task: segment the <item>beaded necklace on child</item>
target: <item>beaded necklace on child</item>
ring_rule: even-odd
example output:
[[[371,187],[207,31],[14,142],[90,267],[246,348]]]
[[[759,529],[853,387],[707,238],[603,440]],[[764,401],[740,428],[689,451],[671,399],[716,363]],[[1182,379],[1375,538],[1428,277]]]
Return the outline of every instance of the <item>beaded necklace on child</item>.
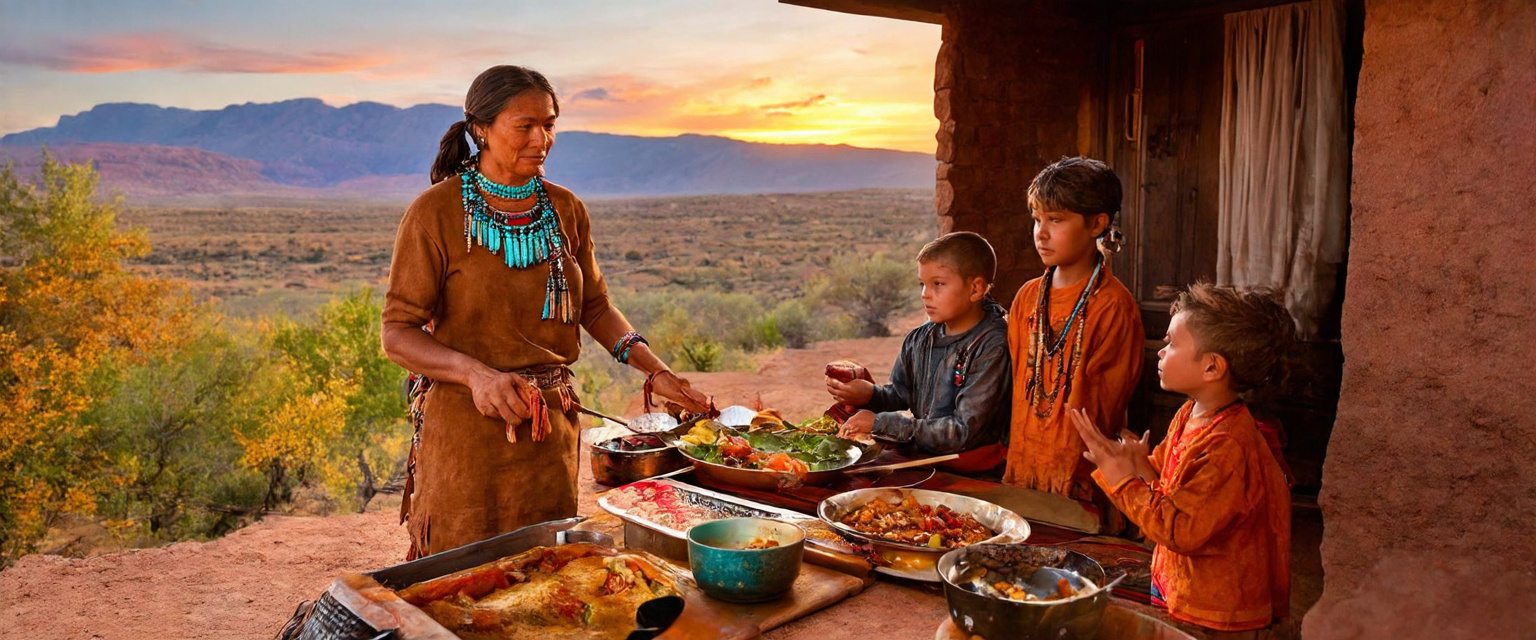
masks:
[[[568,324],[576,321],[562,259],[565,250],[557,213],[550,200],[542,180],[537,175],[521,186],[501,185],[487,178],[474,166],[468,166],[461,175],[462,183],[461,190],[464,212],[464,232],[467,252],[476,244],[501,257],[508,267],[522,269],[548,262],[549,275],[546,285],[546,296],[541,318],[545,320],[555,319]],[[502,211],[491,206],[482,194],[508,199],[536,198],[532,208],[526,212],[516,213]]]
[[[1081,358],[1088,300],[1096,290],[1104,260],[1100,258],[1059,335],[1052,336],[1050,313],[1051,284],[1057,267],[1049,266],[1042,280],[1036,310],[1028,319],[1030,340],[1026,365],[1028,373],[1025,392],[1036,417],[1044,419],[1052,413],[1059,397],[1064,403],[1069,395],[1077,362]],[[1055,375],[1050,391],[1046,390],[1045,375],[1048,365],[1055,364]],[[1076,332],[1070,352],[1064,354],[1060,351],[1075,328]]]

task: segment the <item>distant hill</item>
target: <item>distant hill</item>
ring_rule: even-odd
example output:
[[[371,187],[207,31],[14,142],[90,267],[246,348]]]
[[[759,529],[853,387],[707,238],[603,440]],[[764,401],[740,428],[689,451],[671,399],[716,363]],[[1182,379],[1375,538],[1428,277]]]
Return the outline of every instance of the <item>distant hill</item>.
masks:
[[[57,125],[0,137],[0,155],[16,158],[35,157],[39,146],[71,150],[58,156],[74,158],[83,150],[111,150],[118,163],[146,165],[131,177],[124,191],[176,191],[177,185],[155,181],[177,172],[153,167],[186,162],[165,147],[201,149],[213,172],[239,166],[239,183],[260,186],[247,173],[263,176],[272,186],[352,190],[376,188],[388,196],[414,192],[428,185],[428,169],[445,128],[462,116],[459,108],[446,105],[420,105],[405,109],[371,102],[333,108],[315,98],[274,103],[234,105],[218,110],[201,111],[128,103],[102,104],[80,114],[61,117]],[[656,138],[569,131],[560,133],[548,164],[549,178],[584,195],[664,195],[820,191],[865,188],[931,188],[935,160],[927,154],[827,145],[771,145],[698,135]]]
[[[231,157],[194,148],[104,143],[89,143],[51,147],[48,152],[58,160],[71,163],[94,162],[104,187],[131,196],[207,195],[225,193],[243,194],[256,193],[271,194],[287,191],[301,194],[304,190],[280,185],[261,173],[261,164],[255,161]],[[11,162],[20,175],[33,175],[41,164],[42,154],[39,149],[31,147],[0,147],[0,163]]]

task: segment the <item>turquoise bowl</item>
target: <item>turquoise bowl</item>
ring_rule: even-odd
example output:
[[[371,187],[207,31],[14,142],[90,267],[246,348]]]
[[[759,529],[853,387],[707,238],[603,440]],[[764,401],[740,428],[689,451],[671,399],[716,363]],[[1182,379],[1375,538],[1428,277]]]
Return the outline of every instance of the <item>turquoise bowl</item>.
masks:
[[[796,525],[767,519],[753,518],[733,518],[699,524],[688,530],[689,563],[696,583],[709,596],[729,602],[760,602],[780,598],[789,591],[799,574],[804,552],[804,531]],[[778,546],[761,549],[743,549],[755,539],[776,541]]]

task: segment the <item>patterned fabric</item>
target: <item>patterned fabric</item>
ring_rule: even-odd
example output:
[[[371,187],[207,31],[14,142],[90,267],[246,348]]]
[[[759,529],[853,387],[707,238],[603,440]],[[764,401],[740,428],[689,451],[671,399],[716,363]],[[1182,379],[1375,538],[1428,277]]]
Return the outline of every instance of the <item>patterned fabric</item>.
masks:
[[[1160,475],[1155,487],[1133,475],[1110,487],[1097,470],[1093,477],[1107,492],[1114,504],[1156,544],[1152,566],[1152,580],[1175,618],[1220,631],[1239,631],[1265,628],[1290,613],[1290,496],[1283,474],[1244,404],[1213,416],[1192,416],[1193,402],[1185,403],[1170,426],[1167,438],[1152,452],[1151,462]]]

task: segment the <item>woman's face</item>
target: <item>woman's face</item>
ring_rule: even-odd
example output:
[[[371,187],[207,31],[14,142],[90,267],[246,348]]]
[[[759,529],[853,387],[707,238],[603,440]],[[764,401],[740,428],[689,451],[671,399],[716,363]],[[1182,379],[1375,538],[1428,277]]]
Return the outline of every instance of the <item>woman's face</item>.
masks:
[[[522,184],[532,177],[543,174],[543,164],[554,141],[557,115],[552,97],[542,90],[530,90],[513,97],[489,126],[479,125],[476,135],[485,141],[482,147],[482,172],[488,164],[496,174],[510,174],[512,185]]]

